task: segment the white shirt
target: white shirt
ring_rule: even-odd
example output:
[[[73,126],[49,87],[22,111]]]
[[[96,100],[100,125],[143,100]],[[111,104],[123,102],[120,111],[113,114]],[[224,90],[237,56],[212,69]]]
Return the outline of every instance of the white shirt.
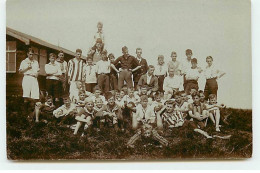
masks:
[[[214,65],[209,66],[211,67],[207,66],[204,71],[204,74],[207,80],[208,79],[219,77],[218,76],[220,72]]]
[[[186,57],[181,63],[181,69],[182,73],[186,74],[187,72],[187,70],[191,68],[191,59],[189,62]]]
[[[147,73],[147,84],[150,84],[151,79],[153,75],[148,75]]]
[[[97,68],[97,73],[99,74],[103,73],[108,74],[110,73],[110,68],[111,64],[109,60],[107,61],[100,60],[100,62],[99,60],[96,64]]]
[[[94,65],[89,66],[91,65],[85,65],[84,68],[83,73],[84,73],[83,75],[85,79],[85,83],[97,83],[97,76],[96,78],[97,71],[97,67],[98,66]]]
[[[62,73],[66,74],[67,72],[67,70],[68,66],[66,61],[61,62],[63,63],[59,62],[56,62],[60,65],[61,71]]]
[[[166,64],[165,63],[161,65],[157,64],[156,63],[155,68],[154,75],[166,75],[168,70],[168,68]]]
[[[181,70],[180,67],[181,69],[180,65],[181,66],[179,61],[176,60],[175,62],[173,61],[169,61],[168,64],[168,68],[173,68],[175,71],[180,70]]]
[[[185,102],[181,105],[177,105],[176,103],[176,110],[179,111],[184,112],[189,110],[189,106],[188,108],[189,103],[187,102]]]
[[[174,76],[174,77],[167,76],[164,80],[163,89],[166,90],[167,90],[167,88],[175,89],[179,89],[181,92],[183,89],[183,76],[175,75]]]
[[[62,116],[66,116],[71,112],[75,110],[76,110],[76,105],[72,103],[71,102],[70,107],[65,107],[67,106],[63,105],[57,109],[53,111],[53,115],[57,118],[58,118]]]
[[[37,61],[36,60],[32,60],[32,61],[28,58],[27,58],[21,62],[20,66],[19,71],[28,68],[29,65],[33,66],[32,67],[31,69],[26,71],[25,73],[24,71],[24,75],[35,75],[39,72],[40,68],[39,70],[39,65]]]
[[[197,80],[200,76],[199,69],[197,68],[193,69],[191,68],[187,70],[186,74],[185,78],[186,76],[186,80]]]
[[[154,123],[155,121],[155,117],[156,117],[152,106],[147,105],[146,109],[143,108],[141,104],[138,104],[136,107],[136,117],[137,121],[140,121],[144,119],[146,120],[150,120],[150,123]]]
[[[53,74],[51,75],[46,77],[46,79],[60,80],[59,79],[59,77],[54,75],[62,75],[61,69],[60,67],[60,63],[58,63],[55,61],[53,65],[51,62],[45,65],[45,70],[46,74]]]

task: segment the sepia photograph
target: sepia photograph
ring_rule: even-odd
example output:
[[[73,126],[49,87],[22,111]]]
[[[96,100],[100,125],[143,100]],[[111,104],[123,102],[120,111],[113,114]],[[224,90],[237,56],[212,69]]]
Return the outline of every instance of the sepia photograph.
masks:
[[[252,76],[251,31],[251,1],[247,0],[101,0],[44,0],[6,0],[6,134],[7,158],[14,161],[35,160],[83,160],[90,161],[103,160],[152,161],[194,159],[247,159],[252,157],[253,144],[252,121]]]

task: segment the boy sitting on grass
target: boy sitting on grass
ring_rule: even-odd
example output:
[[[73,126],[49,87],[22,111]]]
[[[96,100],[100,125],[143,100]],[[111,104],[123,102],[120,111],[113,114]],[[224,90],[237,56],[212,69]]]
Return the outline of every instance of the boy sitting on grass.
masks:
[[[84,91],[82,90],[83,91],[79,91],[79,98],[76,103],[77,110],[79,113],[80,109],[84,108],[85,104],[86,95]]]
[[[41,102],[37,102],[35,106],[35,122],[38,123],[39,121],[40,115],[42,120],[42,121],[46,123],[52,119],[54,117],[52,116],[54,109],[55,111],[55,105],[53,103],[53,99],[51,95],[50,96],[46,96],[45,98],[45,102],[43,105]]]
[[[122,109],[123,119],[123,127],[127,129],[131,129],[132,125],[131,121],[132,123],[133,114],[135,114],[136,110],[136,106],[140,101],[140,100],[139,96],[135,95],[134,94],[134,88],[133,87],[129,88],[128,89],[128,95],[125,95],[122,99],[120,105]]]
[[[100,128],[102,128],[105,122],[105,119],[101,116],[103,112],[104,107],[105,105],[103,101],[99,96],[97,99],[96,97],[94,104],[94,108],[93,108],[96,113],[98,113],[100,114],[96,114],[99,116],[95,116],[95,118],[93,120],[93,126],[98,129],[96,130],[99,131],[100,131]],[[101,113],[99,113],[100,111]]]
[[[91,125],[93,124],[93,120],[95,117],[94,104],[91,98],[87,98],[85,101],[85,105],[84,109],[81,110],[75,118],[77,121],[77,123],[73,134],[76,135],[78,132],[81,126],[84,125],[83,128],[84,129],[81,136],[84,136],[84,131],[87,131],[89,135]]]
[[[177,92],[174,97],[175,101],[176,101],[176,105],[175,109],[181,112],[183,119],[185,119],[187,117],[189,108],[188,107],[189,104],[188,103],[185,99],[182,99],[181,92]],[[183,93],[185,94],[184,90]]]
[[[158,90],[154,95],[154,100],[151,105],[153,108],[155,113],[156,113],[162,109],[164,105],[165,101],[162,99],[162,92],[161,94]]]
[[[90,96],[89,96],[92,100],[94,103],[96,100],[96,98],[101,98],[101,100],[102,100],[104,104],[106,104],[106,100],[104,96],[102,95],[101,94],[101,88],[100,90],[99,86],[95,86],[94,89],[94,94]]]
[[[155,121],[156,117],[154,113],[153,107],[149,105],[148,104],[148,97],[147,95],[143,95],[142,97],[141,95],[141,103],[137,105],[136,110],[136,114],[133,115],[132,126],[132,127],[135,131],[140,125],[148,123],[149,124],[155,124]]]
[[[71,100],[69,96],[64,96],[63,99],[64,104],[60,107],[53,111],[53,115],[56,117],[59,122],[59,125],[70,125],[75,122],[75,114],[76,116],[78,112],[77,111],[75,104],[71,103]]]
[[[112,127],[116,130],[114,131],[118,131],[119,127],[119,121],[121,124],[122,118],[123,120],[121,108],[115,103],[115,97],[112,93],[108,93],[107,95],[108,103],[98,112],[97,113],[97,117],[100,117],[100,128],[102,128],[105,126],[110,127]]]
[[[208,138],[212,138],[212,136],[208,135],[209,134],[201,129],[204,129],[206,127],[206,123],[205,121],[209,116],[209,114],[207,108],[205,104],[200,102],[200,97],[199,92],[194,92],[192,96],[193,100],[193,103],[189,104],[189,112],[188,112],[190,117],[194,119],[191,121],[189,121],[189,125],[194,129],[194,131],[199,133],[203,135]]]
[[[168,141],[158,134],[158,133],[154,127],[156,126],[155,118],[156,120],[156,118],[153,110],[151,106],[148,105],[148,96],[144,95],[142,96],[141,97],[141,104],[137,106],[137,112],[135,116],[133,118],[133,129],[137,131],[135,135],[130,138],[127,144],[127,147],[134,148],[134,143],[138,140],[142,138],[148,139],[152,139],[151,138],[160,142],[160,144],[164,146],[168,146]]]
[[[144,95],[147,95],[148,97],[148,104],[151,105],[152,105],[153,101],[152,97],[154,96],[155,92],[153,94],[149,94],[148,91],[148,86],[147,85],[143,85],[139,87],[139,94],[137,95],[136,93],[136,97],[140,97]]]
[[[171,132],[174,127],[179,127],[183,125],[184,121],[182,115],[180,111],[175,109],[175,101],[171,100],[167,100],[165,104],[167,104],[158,112],[157,113],[157,123],[158,129],[163,130],[167,132]]]
[[[220,127],[219,129],[220,125],[219,126],[220,118],[220,108],[224,108],[224,105],[223,104],[219,105],[217,103],[217,99],[215,94],[210,94],[209,97],[209,103],[210,104],[206,105],[209,112],[209,116],[212,121],[214,124],[217,132],[220,132]]]

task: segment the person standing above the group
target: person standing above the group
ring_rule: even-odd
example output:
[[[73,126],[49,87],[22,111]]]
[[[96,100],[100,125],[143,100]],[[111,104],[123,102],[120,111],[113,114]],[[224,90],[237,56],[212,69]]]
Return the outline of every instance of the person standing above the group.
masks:
[[[107,53],[107,52],[105,49],[104,52],[103,50],[101,54],[102,56],[102,60],[98,61],[96,65],[97,65],[98,82],[98,85],[101,90],[102,93],[104,94],[108,92],[109,90],[109,82],[110,68],[111,64],[109,60],[108,62]]]
[[[140,87],[144,85],[147,85],[148,86],[147,91],[148,89],[147,94],[150,95],[158,90],[158,79],[155,75],[154,77],[154,73],[155,67],[153,65],[149,65],[149,68],[147,73],[141,76],[141,78],[139,80],[138,84],[137,89],[140,90]]]
[[[113,67],[117,66],[118,63],[121,63],[121,67],[120,71],[116,69],[119,74],[118,85],[119,90],[121,90],[122,86],[124,85],[124,81],[126,81],[127,85],[129,88],[133,87],[132,76],[132,72],[133,72],[141,68],[141,66],[139,66],[139,64],[136,58],[128,54],[128,49],[125,45],[122,49],[122,51],[123,55],[117,58],[112,66]],[[133,68],[135,69],[132,69]]]
[[[68,82],[70,86],[70,93],[74,93],[73,92],[73,90],[77,90],[76,82],[82,82],[83,80],[83,73],[84,61],[81,59],[82,51],[81,49],[77,49],[76,52],[76,57],[72,59],[68,62]],[[70,95],[70,96],[72,100],[71,94]]]
[[[62,75],[60,76],[60,80],[62,84],[62,92],[63,94],[66,93],[67,87],[67,81],[66,83],[68,67],[67,63],[64,59],[64,54],[62,50],[61,50],[58,55],[58,58],[56,60],[59,64],[61,69]]]
[[[30,99],[36,100],[39,99],[39,85],[37,79],[39,70],[39,65],[37,61],[33,58],[34,51],[30,48],[28,51],[27,55],[28,57],[24,60],[21,63],[19,69],[19,73],[24,74],[24,75],[22,83],[23,95],[25,107],[26,111],[28,108]]]
[[[175,74],[178,74],[180,70],[180,63],[181,62],[177,61],[177,54],[174,50],[171,54],[171,56],[172,60],[168,62],[167,66],[168,64],[168,69],[172,68],[173,69],[175,70]]]
[[[217,69],[213,64],[213,58],[211,56],[207,56],[206,59],[207,64],[208,64],[205,69],[204,72],[206,79],[205,89],[204,90],[205,100],[208,100],[208,96],[211,94],[215,94],[217,98],[217,94],[218,86],[217,79],[221,78],[224,74],[225,76],[225,72],[223,72]]]
[[[104,45],[101,39],[99,37],[96,41],[96,44],[92,47],[88,53],[88,55],[93,57],[93,62],[95,63],[102,59],[101,53],[104,49]]]
[[[158,62],[155,66],[155,69],[154,74],[158,79],[158,87],[159,85],[158,91],[163,92],[163,86],[164,80],[167,74],[168,69],[166,63],[164,61],[164,57],[163,55],[159,55],[158,58]]]
[[[85,82],[85,87],[86,91],[93,93],[94,92],[94,88],[97,84],[97,67],[94,63],[93,65],[93,61],[92,57],[88,56],[86,60],[87,62],[88,63],[84,65],[83,74],[83,79]]]
[[[105,44],[105,38],[103,30],[103,23],[102,22],[98,22],[97,24],[97,28],[98,30],[96,34],[95,33],[94,38],[93,45],[97,44],[96,43],[97,39],[101,39],[102,43]]]
[[[186,85],[185,90],[186,94],[188,94],[189,96],[191,88],[193,88],[197,90],[197,92],[199,88],[198,85],[198,78],[199,80],[201,70],[197,67],[197,59],[195,58],[194,57],[191,61],[192,66],[191,67],[191,68],[187,70],[185,78],[186,78]]]
[[[183,80],[182,76],[178,75],[175,75],[175,69],[169,69],[168,74],[169,72],[169,76],[166,77],[164,81],[163,88],[165,92],[164,95],[165,93],[165,99],[167,100],[171,98],[174,94],[174,93],[178,91],[182,91],[183,89]]]
[[[138,62],[138,66],[140,66],[142,67],[137,70],[133,72],[133,76],[134,86],[136,90],[138,85],[139,80],[143,74],[146,74],[148,69],[148,65],[146,59],[142,58],[142,50],[141,48],[137,48],[136,51],[137,56],[136,58]]]
[[[60,64],[56,62],[56,56],[54,53],[50,53],[49,56],[49,63],[45,65],[45,71],[47,75],[46,80],[46,88],[48,92],[48,94],[52,96],[55,101],[55,102],[59,102],[59,100],[61,97],[61,87],[62,85],[60,79],[59,81],[61,74],[62,76],[61,67],[60,69]]]

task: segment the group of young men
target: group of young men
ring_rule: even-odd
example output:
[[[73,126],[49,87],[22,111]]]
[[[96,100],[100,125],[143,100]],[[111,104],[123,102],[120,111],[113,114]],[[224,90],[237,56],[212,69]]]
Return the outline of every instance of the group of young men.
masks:
[[[155,65],[148,65],[147,61],[142,56],[142,48],[136,48],[136,57],[129,54],[126,46],[122,47],[122,56],[116,58],[111,52],[109,55],[105,49],[104,41],[104,35],[102,29],[102,23],[97,23],[98,30],[94,37],[94,45],[90,50],[86,59],[82,59],[82,50],[76,49],[76,57],[72,59],[67,63],[64,59],[64,53],[60,52],[57,59],[55,54],[51,53],[49,56],[49,63],[45,65],[46,77],[46,87],[47,93],[41,101],[37,79],[39,68],[38,62],[33,59],[33,51],[29,49],[27,58],[21,63],[19,71],[24,75],[22,86],[23,86],[23,95],[26,106],[28,98],[39,100],[36,104],[34,113],[36,122],[42,121],[46,123],[54,122],[58,125],[65,125],[72,129],[74,135],[79,134],[82,136],[89,135],[94,131],[101,131],[105,128],[112,128],[117,132],[134,131],[135,135],[130,139],[127,145],[132,148],[136,140],[142,137],[151,137],[159,141],[162,145],[166,146],[170,143],[162,136],[171,132],[177,127],[189,127],[209,138],[213,137],[203,130],[207,125],[210,119],[219,133],[220,110],[224,106],[217,104],[217,92],[218,88],[217,79],[221,77],[225,74],[214,67],[213,63],[213,59],[210,55],[206,59],[208,66],[204,69],[197,66],[197,59],[192,57],[192,50],[186,49],[186,58],[181,62],[177,60],[177,53],[173,51],[171,55],[172,60],[167,63],[165,63],[163,54],[158,56],[158,63]],[[200,87],[198,81],[205,78],[205,87]],[[61,97],[63,102],[61,106]]]

